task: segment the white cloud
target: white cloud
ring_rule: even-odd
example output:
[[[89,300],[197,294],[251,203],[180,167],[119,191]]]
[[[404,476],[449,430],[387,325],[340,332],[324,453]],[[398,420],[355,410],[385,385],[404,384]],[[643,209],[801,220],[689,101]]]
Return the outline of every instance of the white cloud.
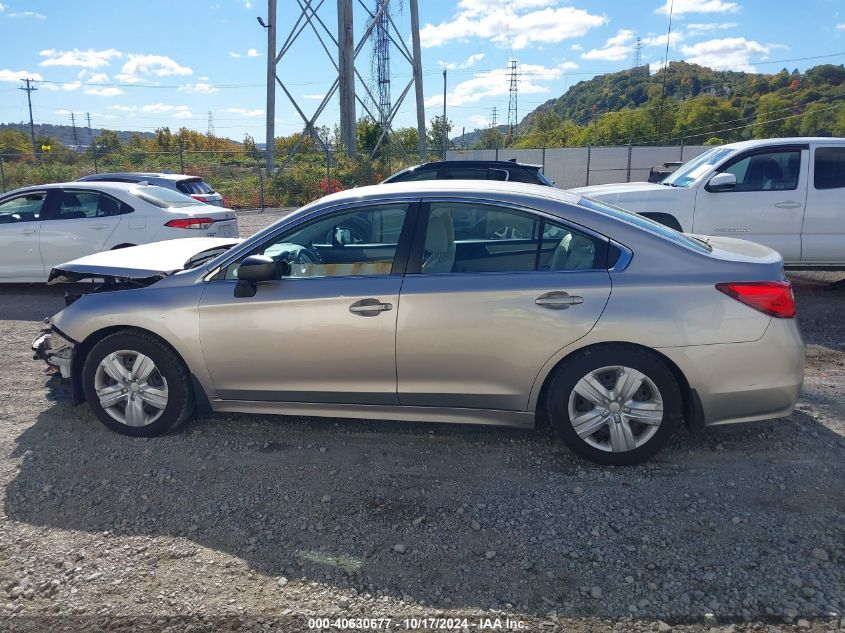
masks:
[[[464,62],[449,62],[439,61],[438,63],[441,67],[449,70],[462,69],[466,69],[470,68],[485,57],[484,53],[471,54]]]
[[[630,43],[634,38],[634,32],[628,29],[620,29],[616,35],[608,39],[602,48],[588,50],[580,56],[584,59],[595,60],[620,61],[630,57],[633,53],[633,47]]]
[[[177,109],[173,116],[177,119],[187,119],[194,118],[193,113],[189,109],[182,107],[184,108]]]
[[[236,107],[224,109],[224,111],[228,113],[237,114],[244,117],[256,117],[263,116],[265,110],[261,109],[257,109],[249,110],[242,108]]]
[[[472,78],[457,84],[447,95],[447,104],[457,106],[479,102],[492,97],[508,95],[510,71],[507,67],[478,73]],[[577,64],[570,62],[565,62],[554,67],[545,67],[540,65],[520,64],[519,68],[520,78],[519,94],[541,94],[549,91],[547,83],[561,78],[567,70],[577,69]],[[425,107],[435,107],[442,106],[443,97],[440,93],[425,99]]]
[[[241,58],[242,56],[240,53],[236,52],[231,52],[231,51],[227,54],[232,58]]]
[[[680,48],[686,62],[697,64],[717,69],[727,70],[731,69],[749,72],[756,72],[755,67],[749,63],[750,56],[766,56],[770,51],[773,45],[764,45],[752,40],[747,40],[742,37],[732,38],[714,39],[690,45],[685,45]]]
[[[93,73],[88,78],[88,83],[106,83],[110,80],[106,73]]]
[[[2,12],[6,10],[6,6],[4,4],[0,3],[0,12]]]
[[[690,35],[694,35],[694,34],[716,30],[725,30],[735,28],[739,25],[735,22],[728,22],[724,23],[691,23],[686,25],[686,29]]]
[[[74,91],[79,89],[82,87],[82,83],[77,81],[78,82],[74,82],[66,83],[62,84],[62,89],[66,91]]]
[[[206,83],[202,82],[198,82],[194,84],[186,84],[179,86],[178,90],[184,92],[207,93],[205,94],[216,92],[220,90],[213,85]]]
[[[649,46],[666,47],[667,35],[654,35],[641,38],[641,41],[644,46]],[[678,31],[674,31],[669,36],[670,45],[674,47],[679,43],[684,40],[684,35]]]
[[[246,9],[251,9],[253,6],[251,0],[236,0]]]
[[[474,115],[469,118],[470,123],[471,123],[478,128],[483,128],[487,127],[493,122],[488,118],[481,115]]]
[[[305,94],[301,95],[302,100],[303,99],[310,100],[322,100],[325,96],[325,94],[316,93],[314,94]]]
[[[574,44],[569,47],[573,51],[583,51],[584,47],[580,44]]]
[[[840,23],[836,25],[835,28],[838,31],[845,32],[845,23]]]
[[[247,52],[247,56],[250,57],[259,57],[260,54],[257,49],[253,48],[249,48]]]
[[[116,86],[95,86],[93,87],[86,87],[83,93],[90,95],[110,97],[119,95],[125,92]]]
[[[46,19],[46,16],[40,13],[31,11],[24,11],[20,12],[13,12],[8,14],[9,17],[16,18],[20,17],[23,18],[31,17],[37,19],[43,20]]]
[[[41,83],[39,86],[40,89],[45,89],[49,91],[60,91],[61,89],[60,87],[54,84],[50,83]]]
[[[678,16],[691,13],[737,13],[740,9],[740,5],[735,2],[726,2],[722,0],[675,0],[672,9],[673,16]],[[669,15],[671,0],[666,0],[664,5],[655,10],[655,13]]]
[[[15,82],[24,79],[28,78],[40,81],[43,79],[41,75],[37,73],[32,73],[26,70],[16,71],[4,69],[0,71],[0,81],[11,81]]]
[[[107,109],[110,109],[129,113],[137,111],[137,106],[133,105],[129,106],[115,104],[117,105],[109,105]]]
[[[591,14],[584,10],[570,7],[555,7],[561,0],[460,0],[457,13],[449,21],[438,24],[425,24],[420,33],[423,47],[440,46],[450,41],[474,38],[488,39],[501,46],[509,46],[515,50],[523,49],[537,43],[557,43],[570,38],[584,36],[590,29],[607,24],[607,17]]]
[[[110,49],[99,51],[90,49],[83,51],[75,48],[70,51],[61,51],[53,49],[47,49],[40,51],[39,55],[46,58],[38,65],[45,66],[56,66],[79,67],[92,69],[110,65],[111,60],[122,57],[123,53],[115,49]]]
[[[116,75],[117,80],[127,83],[140,83],[145,77],[154,76],[159,77],[192,75],[193,71],[190,67],[182,66],[172,59],[166,56],[142,54],[128,54],[128,60],[123,66],[120,74]]]

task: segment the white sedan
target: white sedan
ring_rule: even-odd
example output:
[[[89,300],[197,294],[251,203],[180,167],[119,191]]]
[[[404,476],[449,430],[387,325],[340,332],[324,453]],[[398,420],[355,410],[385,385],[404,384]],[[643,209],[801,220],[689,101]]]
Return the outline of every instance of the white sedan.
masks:
[[[45,282],[53,266],[93,253],[164,240],[188,237],[238,237],[237,220],[233,210],[211,207],[183,194],[162,187],[131,183],[93,182],[71,182],[21,188],[0,196],[0,282]]]

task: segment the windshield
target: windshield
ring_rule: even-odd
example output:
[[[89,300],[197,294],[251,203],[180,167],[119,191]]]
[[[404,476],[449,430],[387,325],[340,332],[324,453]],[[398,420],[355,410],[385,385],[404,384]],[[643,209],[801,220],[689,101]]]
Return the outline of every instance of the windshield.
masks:
[[[691,249],[701,252],[709,253],[713,250],[708,243],[692,237],[638,214],[591,198],[582,197],[578,203],[579,205],[637,226],[643,229]]]
[[[728,148],[714,148],[703,153],[684,164],[662,181],[661,184],[684,188],[688,187],[725,158],[736,150]]]
[[[153,186],[148,186],[132,190],[133,195],[149,203],[161,208],[194,206],[204,204],[182,193],[161,187]]]

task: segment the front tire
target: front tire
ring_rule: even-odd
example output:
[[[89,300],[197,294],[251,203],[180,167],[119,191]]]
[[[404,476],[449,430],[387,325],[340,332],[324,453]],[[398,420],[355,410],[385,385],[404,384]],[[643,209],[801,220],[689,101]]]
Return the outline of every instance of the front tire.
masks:
[[[158,338],[148,334],[137,332],[117,332],[106,337],[93,346],[87,357],[82,370],[83,392],[93,412],[106,427],[121,434],[138,437],[151,437],[163,434],[189,417],[193,409],[193,400],[189,374],[178,355]]]
[[[682,400],[679,386],[672,372],[657,355],[642,348],[619,344],[613,344],[578,352],[557,369],[548,391],[546,406],[549,418],[558,435],[573,452],[586,459],[604,465],[633,465],[649,459],[663,447],[677,428],[682,418]]]

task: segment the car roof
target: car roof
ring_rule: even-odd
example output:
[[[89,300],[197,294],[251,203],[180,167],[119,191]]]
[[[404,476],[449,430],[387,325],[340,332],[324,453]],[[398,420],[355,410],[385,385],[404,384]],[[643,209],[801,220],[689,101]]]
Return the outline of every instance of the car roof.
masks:
[[[482,166],[504,168],[518,167],[533,170],[542,168],[542,165],[532,164],[513,161],[472,159],[470,160],[456,160],[436,161],[426,162],[406,169],[426,169],[444,167],[453,167]]]
[[[815,144],[835,144],[840,145],[845,144],[845,138],[841,137],[786,137],[782,138],[756,139],[732,143],[714,147],[718,147],[742,150],[761,147],[787,145],[796,144],[800,145]]]
[[[438,196],[464,196],[476,198],[501,199],[519,197],[539,199],[551,199],[570,204],[576,204],[582,196],[552,187],[509,181],[457,180],[430,180],[388,183],[359,187],[332,194],[321,199],[321,202],[339,203],[364,199],[376,199],[382,197],[411,196],[418,195],[427,197]]]
[[[139,183],[112,182],[110,181],[69,181],[71,182],[50,183],[19,188],[0,195],[0,197],[6,197],[12,194],[20,194],[29,191],[39,191],[54,188],[88,190],[100,190],[107,193],[112,192],[117,193],[142,188],[151,187],[157,189],[164,189],[155,185],[139,185]]]
[[[179,181],[189,179],[194,179],[201,180],[201,177],[192,175],[167,173],[139,172],[107,172],[109,173],[92,174],[86,177],[94,181],[104,177],[120,177],[143,178],[157,178],[166,180]]]

